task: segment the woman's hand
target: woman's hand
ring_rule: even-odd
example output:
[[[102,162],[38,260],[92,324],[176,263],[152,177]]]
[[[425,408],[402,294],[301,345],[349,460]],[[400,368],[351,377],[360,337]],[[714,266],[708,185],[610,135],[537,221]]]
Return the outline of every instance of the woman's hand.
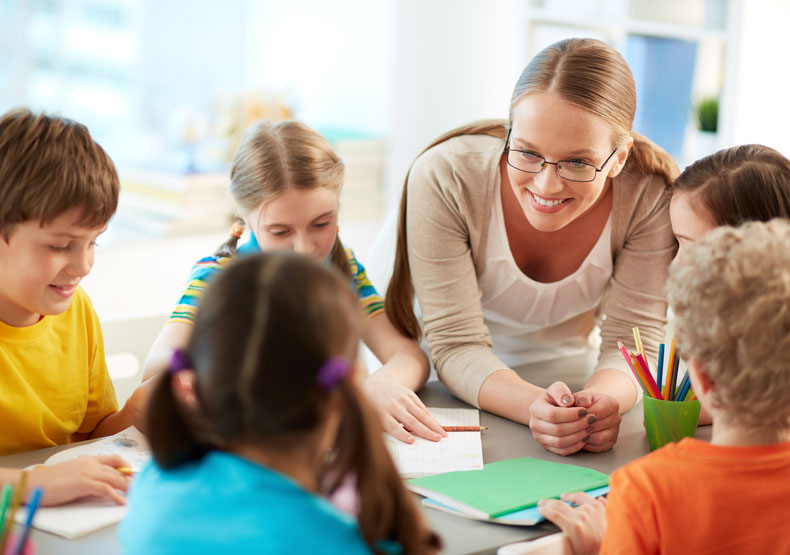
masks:
[[[617,441],[621,419],[619,402],[614,397],[594,391],[584,390],[574,394],[574,406],[586,408],[590,415],[590,419],[595,418],[589,437],[583,447],[584,451],[601,452],[610,449]]]
[[[568,536],[574,555],[598,554],[606,528],[605,498],[594,498],[583,492],[563,494],[560,501],[555,499],[541,500],[538,504],[539,512],[549,520],[557,525]],[[562,501],[573,503],[578,506],[572,507]]]
[[[574,406],[575,399],[567,385],[562,382],[555,382],[538,397],[530,406],[530,417],[529,426],[535,439],[547,450],[563,456],[574,453],[584,448],[586,444],[591,438],[598,416],[590,412],[589,408]]]
[[[413,443],[416,436],[433,441],[438,441],[447,434],[418,397],[411,389],[392,381],[374,374],[364,382],[363,388],[378,410],[386,431],[396,438],[406,443]]]
[[[129,467],[128,463],[118,455],[108,455],[104,456],[85,456],[61,463],[36,467],[28,472],[27,490],[31,492],[34,487],[40,487],[42,491],[41,504],[47,506],[64,504],[88,496],[97,496],[108,499],[120,505],[126,505],[126,498],[117,491],[127,492],[130,481],[130,477],[119,471],[119,467]]]

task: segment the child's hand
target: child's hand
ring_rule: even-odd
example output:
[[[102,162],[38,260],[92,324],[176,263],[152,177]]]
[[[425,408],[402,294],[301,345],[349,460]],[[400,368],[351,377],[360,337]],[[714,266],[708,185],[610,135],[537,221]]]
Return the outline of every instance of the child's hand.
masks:
[[[569,388],[562,382],[556,382],[547,389],[530,405],[530,417],[529,426],[535,439],[547,450],[563,456],[574,453],[582,449],[590,438],[597,417],[591,414],[587,408],[574,406],[574,398]]]
[[[145,418],[148,401],[156,381],[156,377],[148,379],[140,384],[133,392],[122,409],[127,412],[130,423],[142,432],[145,432]]]
[[[61,463],[37,467],[29,471],[27,489],[31,490],[38,485],[42,490],[41,504],[46,506],[59,505],[88,496],[99,496],[110,500],[120,505],[126,505],[126,498],[116,490],[127,491],[131,478],[119,471],[119,467],[129,467],[128,463],[118,455],[107,455],[105,456],[85,456]]]
[[[539,512],[549,520],[557,525],[568,536],[574,555],[589,554],[598,554],[606,528],[605,498],[594,498],[583,492],[564,494],[561,501],[554,499],[541,500],[538,504]],[[572,507],[564,502],[576,503],[577,507]]]
[[[594,391],[582,391],[574,394],[574,406],[585,407],[595,419],[588,441],[584,445],[583,449],[587,451],[600,452],[610,449],[617,441],[621,419],[619,408],[619,403],[614,397]]]
[[[375,374],[365,381],[363,388],[369,399],[371,399],[378,410],[385,430],[397,439],[409,444],[415,441],[414,435],[433,441],[438,441],[447,434],[431,414],[416,394],[408,388],[387,379],[380,379]]]

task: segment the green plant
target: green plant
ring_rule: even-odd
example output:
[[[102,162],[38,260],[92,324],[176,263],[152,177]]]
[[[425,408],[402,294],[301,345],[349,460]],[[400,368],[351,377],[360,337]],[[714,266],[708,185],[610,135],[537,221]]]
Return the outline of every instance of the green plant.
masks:
[[[697,103],[696,110],[698,126],[701,131],[717,132],[719,103],[718,99],[714,97],[709,97],[701,100]]]

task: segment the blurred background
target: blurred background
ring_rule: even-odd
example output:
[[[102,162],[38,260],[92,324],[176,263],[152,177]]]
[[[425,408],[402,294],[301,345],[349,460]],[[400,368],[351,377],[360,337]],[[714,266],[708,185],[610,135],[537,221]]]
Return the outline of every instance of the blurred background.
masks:
[[[119,210],[102,240],[94,272],[83,282],[104,321],[163,315],[174,305],[193,262],[226,238],[232,209],[227,192],[228,163],[242,130],[257,118],[299,118],[328,136],[347,165],[347,180],[342,199],[341,234],[364,262],[377,231],[396,205],[405,173],[414,157],[433,138],[455,126],[483,117],[506,117],[511,91],[524,65],[543,47],[564,37],[589,36],[606,41],[623,53],[635,75],[639,102],[635,128],[668,150],[682,166],[721,147],[756,141],[790,154],[790,111],[785,107],[790,76],[786,70],[790,1],[773,0],[288,0],[0,0],[0,111],[21,104],[83,121],[116,162],[123,182]]]

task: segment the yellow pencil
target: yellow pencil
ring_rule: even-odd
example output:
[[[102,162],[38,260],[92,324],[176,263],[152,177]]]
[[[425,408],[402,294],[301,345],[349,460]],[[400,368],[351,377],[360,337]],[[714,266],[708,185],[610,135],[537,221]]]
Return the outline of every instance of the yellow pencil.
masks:
[[[634,327],[632,330],[634,336],[636,348],[638,352],[642,355],[645,361],[647,361],[647,359],[641,339],[638,327]]]
[[[134,475],[134,471],[131,467],[125,466],[121,467],[116,467],[116,470],[123,474],[127,476],[132,476]]]

